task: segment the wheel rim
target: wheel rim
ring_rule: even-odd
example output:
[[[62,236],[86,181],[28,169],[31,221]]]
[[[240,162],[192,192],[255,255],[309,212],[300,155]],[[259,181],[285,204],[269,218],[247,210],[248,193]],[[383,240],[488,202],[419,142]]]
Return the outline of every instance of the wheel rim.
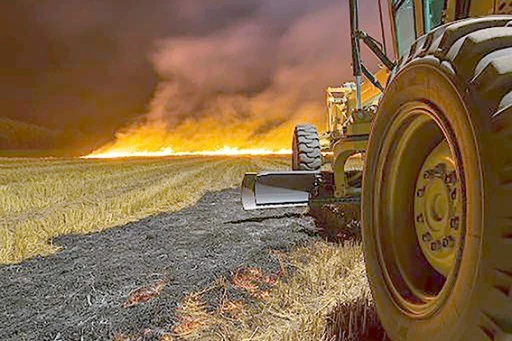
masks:
[[[465,202],[463,169],[459,151],[451,130],[437,110],[419,101],[403,106],[388,126],[377,162],[377,172],[379,176],[375,184],[373,212],[379,261],[387,286],[396,306],[409,316],[421,318],[427,317],[441,308],[450,294],[456,279],[463,247]]]

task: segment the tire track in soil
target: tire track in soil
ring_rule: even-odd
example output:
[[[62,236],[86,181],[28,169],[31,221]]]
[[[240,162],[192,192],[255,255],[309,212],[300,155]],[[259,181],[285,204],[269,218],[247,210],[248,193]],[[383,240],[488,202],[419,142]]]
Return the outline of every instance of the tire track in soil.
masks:
[[[132,334],[147,328],[168,328],[174,323],[175,309],[186,293],[202,289],[218,278],[242,266],[256,266],[269,271],[277,271],[277,261],[270,256],[268,250],[285,250],[313,239],[314,222],[311,217],[302,216],[303,209],[283,209],[267,211],[245,212],[241,207],[238,190],[231,189],[207,194],[195,205],[174,213],[164,213],[96,234],[60,237],[53,243],[63,247],[62,251],[44,258],[35,258],[16,265],[0,266],[0,340],[110,340],[116,333]],[[122,306],[131,290],[154,283],[159,280],[170,281],[159,297],[147,303],[128,308]]]

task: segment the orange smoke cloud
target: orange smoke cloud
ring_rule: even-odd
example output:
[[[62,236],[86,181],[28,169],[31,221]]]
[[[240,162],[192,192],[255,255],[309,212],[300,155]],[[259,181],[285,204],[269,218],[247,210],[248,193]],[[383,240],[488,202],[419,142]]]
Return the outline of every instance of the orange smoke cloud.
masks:
[[[205,36],[173,38],[159,41],[151,59],[161,79],[147,113],[141,121],[128,127],[117,133],[113,142],[92,153],[91,157],[143,155],[163,155],[177,153],[203,153],[228,151],[239,152],[287,152],[290,148],[293,129],[296,124],[307,122],[323,128],[325,119],[323,88],[340,83],[350,77],[348,20],[346,16],[346,4],[342,6],[334,1],[320,1],[316,8],[311,8],[310,1],[298,1],[307,11],[296,11],[295,15],[280,16],[270,19],[268,14],[274,10],[275,1],[264,1],[260,11],[242,21],[235,21],[228,27]]]

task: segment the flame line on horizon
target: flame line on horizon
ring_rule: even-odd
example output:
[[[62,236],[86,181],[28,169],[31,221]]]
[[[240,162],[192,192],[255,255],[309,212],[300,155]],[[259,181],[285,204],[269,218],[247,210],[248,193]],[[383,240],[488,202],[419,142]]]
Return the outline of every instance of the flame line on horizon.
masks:
[[[140,151],[134,150],[130,151],[126,150],[114,150],[103,152],[94,152],[80,158],[87,159],[110,159],[119,158],[142,157],[157,157],[180,156],[253,156],[276,155],[289,155],[293,152],[288,149],[273,150],[269,149],[244,149],[229,147],[225,147],[215,150],[192,151],[180,152],[175,151],[171,148],[165,148],[158,151],[146,151],[142,150]]]

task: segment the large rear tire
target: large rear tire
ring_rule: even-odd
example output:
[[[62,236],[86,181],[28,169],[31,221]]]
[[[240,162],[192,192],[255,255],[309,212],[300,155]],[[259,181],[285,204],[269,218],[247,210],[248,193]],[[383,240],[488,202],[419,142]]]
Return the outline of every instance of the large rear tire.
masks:
[[[470,19],[443,26],[418,40],[403,59],[390,79],[374,122],[369,141],[363,183],[362,227],[367,271],[378,313],[389,336],[396,341],[430,340],[443,341],[512,341],[512,162],[512,27],[506,27],[512,20],[511,16]]]
[[[297,125],[294,130],[292,145],[292,170],[298,170],[311,171],[320,170],[322,161],[320,142],[317,130],[315,126],[308,124]]]

